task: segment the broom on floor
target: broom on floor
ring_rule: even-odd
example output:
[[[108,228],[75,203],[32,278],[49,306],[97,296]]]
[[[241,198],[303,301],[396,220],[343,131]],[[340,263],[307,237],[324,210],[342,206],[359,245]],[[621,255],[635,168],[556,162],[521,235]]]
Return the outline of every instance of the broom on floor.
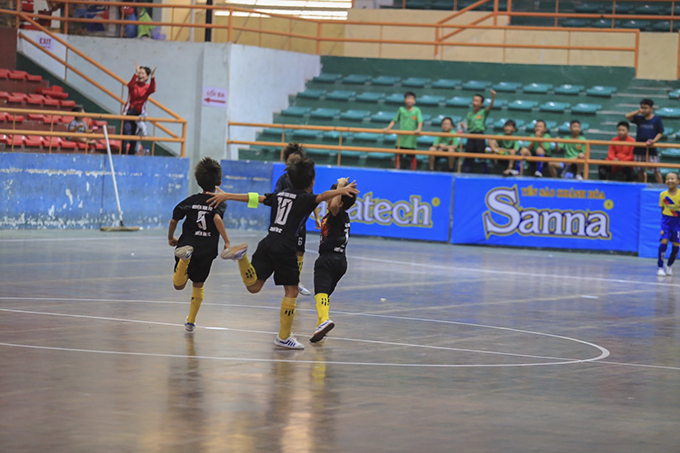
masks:
[[[105,137],[106,146],[111,172],[119,216],[119,225],[108,227],[101,227],[100,230],[104,232],[127,231],[137,231],[141,228],[137,226],[129,227],[131,226],[125,226],[123,222],[123,212],[121,206],[118,190],[116,178],[108,134],[106,125],[102,127]]]

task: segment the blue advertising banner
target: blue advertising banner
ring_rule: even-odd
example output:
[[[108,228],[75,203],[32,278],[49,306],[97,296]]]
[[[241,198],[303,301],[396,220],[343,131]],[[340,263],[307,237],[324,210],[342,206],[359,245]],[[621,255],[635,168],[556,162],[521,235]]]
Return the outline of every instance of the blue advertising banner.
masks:
[[[360,193],[356,203],[349,212],[352,223],[352,234],[446,242],[449,238],[453,177],[449,174],[438,174],[342,167],[317,166],[314,193],[321,193],[327,190],[342,177],[347,177],[351,180],[356,180]],[[275,163],[273,171],[272,188],[286,168],[282,163]],[[310,217],[307,227],[308,231],[314,231],[314,222]],[[323,215],[325,211],[325,203],[321,205]]]
[[[663,189],[645,189],[641,191],[640,214],[639,254],[639,256],[645,258],[657,258],[660,237],[661,227],[661,209],[659,206],[659,196]],[[667,252],[670,253],[670,245]]]
[[[508,179],[469,177],[456,177],[454,187],[454,210],[451,242],[455,244],[477,244],[622,251],[633,252],[638,251],[640,194],[645,185],[641,184],[577,181]]]

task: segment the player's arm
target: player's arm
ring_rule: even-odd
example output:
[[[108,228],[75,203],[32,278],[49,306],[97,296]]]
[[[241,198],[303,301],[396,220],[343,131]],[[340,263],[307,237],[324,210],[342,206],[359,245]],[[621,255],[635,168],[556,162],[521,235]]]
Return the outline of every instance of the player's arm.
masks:
[[[385,132],[390,131],[394,126],[396,121],[392,120],[387,127],[382,130]]]
[[[496,94],[497,94],[495,90],[491,89],[493,90],[490,90],[491,96],[491,100],[489,104],[486,108],[487,113],[490,112],[493,107],[495,100]]]
[[[624,115],[627,120],[632,122],[634,117],[640,113],[639,109],[635,110]]]
[[[359,191],[356,187],[356,181],[351,183],[340,189],[340,188],[333,190],[326,191],[321,194],[317,195],[316,200],[316,204],[326,201],[330,200],[337,196],[348,195],[355,195],[359,193]]]
[[[317,229],[321,229],[322,227],[320,211],[320,208],[317,207],[313,212],[315,221],[315,228]]]
[[[173,247],[177,245],[178,241],[174,236],[174,234],[178,224],[178,221],[174,219],[171,219],[169,224],[168,233],[168,241],[169,245]]]
[[[212,193],[206,193],[212,197],[208,201],[209,205],[213,207],[217,207],[222,203],[228,201],[235,201],[247,203],[251,204],[256,199],[258,204],[262,203],[266,198],[265,196],[254,193],[242,194],[228,193],[224,192],[219,188],[217,188],[217,191]]]
[[[337,215],[342,205],[342,196],[338,195],[331,199],[327,207],[334,217]],[[348,178],[340,178],[337,182],[337,189],[341,189],[348,185]]]
[[[215,213],[213,219],[216,227],[218,231],[222,237],[224,241],[224,248],[227,249],[230,245],[230,243],[226,230],[222,217],[217,213]]]

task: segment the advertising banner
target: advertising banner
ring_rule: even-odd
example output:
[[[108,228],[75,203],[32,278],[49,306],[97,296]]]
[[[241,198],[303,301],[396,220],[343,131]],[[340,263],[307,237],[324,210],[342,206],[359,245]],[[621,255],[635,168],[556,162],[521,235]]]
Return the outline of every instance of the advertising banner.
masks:
[[[659,199],[661,191],[665,189],[645,189],[641,191],[640,214],[639,256],[645,258],[657,258],[661,229],[661,209],[659,206]],[[669,244],[668,253],[670,253],[671,246]]]

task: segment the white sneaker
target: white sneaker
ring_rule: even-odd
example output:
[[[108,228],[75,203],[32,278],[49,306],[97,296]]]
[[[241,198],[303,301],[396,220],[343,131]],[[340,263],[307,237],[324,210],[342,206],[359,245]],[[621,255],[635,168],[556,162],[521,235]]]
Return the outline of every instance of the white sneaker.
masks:
[[[185,260],[189,260],[191,257],[193,253],[194,249],[192,246],[186,245],[188,246],[177,247],[175,250],[175,256],[179,259]]]
[[[330,319],[325,321],[318,326],[314,333],[314,335],[310,338],[310,342],[315,343],[323,339],[335,326],[334,322]]]
[[[535,170],[534,176],[539,177],[543,177],[543,176],[542,172],[541,172],[537,170],[536,172]]]
[[[195,329],[196,328],[196,324],[194,323],[189,323],[188,321],[188,317],[187,317],[184,324],[186,332],[193,332]]]
[[[224,259],[234,260],[238,260],[244,256],[247,251],[247,245],[245,242],[240,244],[236,245],[223,250],[221,254],[221,258]]]
[[[665,271],[666,276],[672,276],[672,267],[666,266]]]
[[[507,176],[511,176],[509,175],[515,176],[519,175],[519,171],[514,169],[508,169],[503,173]]]
[[[285,340],[280,339],[278,335],[277,335],[274,342],[275,346],[285,349],[300,350],[304,349],[304,345],[302,344],[292,335]]]
[[[665,273],[664,268],[660,267],[657,271],[657,276],[663,277],[667,276],[666,271]]]
[[[583,176],[582,176],[579,174],[578,173],[575,177],[576,180],[583,180]]]
[[[309,296],[311,295],[311,292],[300,283],[299,284],[298,289],[300,295]]]

